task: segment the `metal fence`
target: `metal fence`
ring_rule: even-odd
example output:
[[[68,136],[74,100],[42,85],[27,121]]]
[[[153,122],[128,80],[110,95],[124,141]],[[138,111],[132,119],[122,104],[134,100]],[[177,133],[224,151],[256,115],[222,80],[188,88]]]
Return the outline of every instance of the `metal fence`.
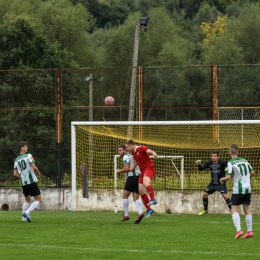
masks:
[[[29,70],[0,71],[0,185],[6,185],[13,186],[18,184],[12,177],[13,163],[18,153],[17,143],[22,140],[29,142],[29,151],[35,156],[36,162],[43,174],[42,185],[54,187],[61,187],[64,183],[64,176],[69,175],[71,170],[70,159],[70,121],[124,121],[128,120],[129,101],[132,67],[129,68],[95,68],[73,69]],[[235,108],[242,112],[245,106],[253,112],[245,119],[259,119],[260,97],[260,67],[256,65],[244,65],[242,66],[194,66],[172,67],[139,67],[138,80],[138,85],[136,89],[135,120],[202,120],[233,119]],[[115,100],[115,105],[110,107],[105,106],[104,102],[105,96],[113,96]],[[220,112],[225,110],[230,112]]]

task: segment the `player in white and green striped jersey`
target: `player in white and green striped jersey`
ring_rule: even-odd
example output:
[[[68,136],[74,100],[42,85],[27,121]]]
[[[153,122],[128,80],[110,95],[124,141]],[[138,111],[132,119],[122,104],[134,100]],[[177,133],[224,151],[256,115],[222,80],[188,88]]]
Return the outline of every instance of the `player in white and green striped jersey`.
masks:
[[[141,173],[139,167],[135,165],[135,163],[134,159],[132,155],[126,151],[126,146],[122,145],[118,147],[118,153],[123,160],[124,167],[121,169],[117,169],[116,172],[119,173],[125,173],[127,174],[127,178],[124,187],[123,194],[123,198],[122,202],[124,210],[124,217],[120,220],[122,221],[126,221],[130,219],[128,210],[129,204],[129,199],[128,199],[131,193],[133,194],[133,199],[136,205],[137,210],[138,212],[138,216],[134,223],[136,224],[140,223],[142,219],[144,216],[142,212],[142,203],[139,198],[139,190],[138,183],[139,177]]]
[[[251,185],[250,180],[254,174],[253,168],[245,158],[238,157],[238,146],[234,143],[229,149],[229,153],[232,158],[228,163],[228,169],[227,167],[228,175],[220,179],[220,182],[228,181],[233,177],[234,184],[233,185],[233,191],[231,199],[232,204],[231,205],[232,219],[237,231],[235,239],[241,238],[248,238],[253,237],[252,224],[252,216],[249,207],[251,200]],[[242,204],[243,206],[243,210],[245,214],[245,218],[247,227],[247,232],[243,237],[243,232],[241,229],[240,217],[238,211],[238,206]]]
[[[37,178],[35,172],[40,176],[40,172],[35,164],[35,161],[33,157],[30,153],[27,153],[28,149],[28,146],[26,142],[21,142],[17,145],[19,146],[20,154],[15,160],[14,165],[14,177],[20,178],[25,199],[22,210],[22,221],[26,221],[31,222],[31,219],[29,215],[42,201],[40,192],[39,188],[37,184],[38,179]],[[31,196],[35,197],[35,201],[29,206]]]

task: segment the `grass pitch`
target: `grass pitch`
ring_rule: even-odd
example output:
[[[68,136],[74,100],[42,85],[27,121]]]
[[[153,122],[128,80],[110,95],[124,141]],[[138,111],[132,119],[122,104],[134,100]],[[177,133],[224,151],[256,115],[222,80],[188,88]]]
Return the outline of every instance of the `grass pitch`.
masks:
[[[86,259],[125,259],[130,260],[139,259],[176,259],[180,260],[185,259],[193,260],[202,259],[234,259],[243,258],[248,260],[255,259],[260,259],[260,216],[253,216],[253,229],[255,234],[254,238],[234,240],[235,229],[230,215],[180,215],[154,214],[149,219],[144,218],[140,224],[133,224],[137,214],[130,214],[131,220],[124,222],[120,221],[122,213],[94,212],[62,212],[36,211],[31,214],[32,222],[21,222],[21,211],[0,211],[0,218],[1,225],[0,234],[0,260],[11,259],[20,260],[27,259],[31,260],[62,259],[71,259],[75,260]],[[241,218],[242,230],[246,231],[244,214]]]

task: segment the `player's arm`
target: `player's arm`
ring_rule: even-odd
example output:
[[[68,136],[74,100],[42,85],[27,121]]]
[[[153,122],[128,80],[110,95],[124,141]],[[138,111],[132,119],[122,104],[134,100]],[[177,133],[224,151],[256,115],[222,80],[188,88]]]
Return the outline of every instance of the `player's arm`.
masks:
[[[250,177],[251,179],[254,175],[255,174],[253,170],[250,172]]]
[[[16,169],[14,169],[13,174],[14,177],[19,178],[18,170]]]
[[[118,173],[129,172],[130,170],[130,164],[125,164],[123,168],[121,169],[117,169],[116,172]]]
[[[233,168],[231,163],[229,161],[227,164],[227,168],[224,170],[229,174],[226,176],[219,179],[221,180],[219,180],[222,185],[225,181],[227,181],[231,180],[232,176]]]
[[[133,171],[137,166],[137,165],[136,161],[131,168],[130,167],[129,171]]]
[[[150,149],[149,149],[145,152],[148,152],[146,153],[155,157],[159,156],[157,154],[157,153]]]
[[[222,184],[226,181],[227,181],[231,180],[232,176],[230,174],[224,177],[220,178],[220,183]]]
[[[37,166],[33,163],[31,163],[31,166],[33,169],[38,175],[39,176],[41,176],[41,174]]]
[[[208,169],[208,163],[202,164],[200,159],[198,160],[196,160],[195,163],[198,167],[199,171],[202,171],[206,169],[207,167]]]

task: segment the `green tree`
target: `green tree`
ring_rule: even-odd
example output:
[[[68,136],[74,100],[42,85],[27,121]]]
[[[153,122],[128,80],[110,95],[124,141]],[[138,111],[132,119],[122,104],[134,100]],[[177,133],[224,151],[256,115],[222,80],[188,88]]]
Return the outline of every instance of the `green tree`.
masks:
[[[29,68],[44,68],[67,67],[75,66],[76,65],[73,61],[70,53],[60,50],[59,49],[57,44],[48,44],[45,38],[41,35],[34,31],[28,22],[22,19],[18,19],[17,21],[9,26],[5,25],[0,26],[0,69]]]

